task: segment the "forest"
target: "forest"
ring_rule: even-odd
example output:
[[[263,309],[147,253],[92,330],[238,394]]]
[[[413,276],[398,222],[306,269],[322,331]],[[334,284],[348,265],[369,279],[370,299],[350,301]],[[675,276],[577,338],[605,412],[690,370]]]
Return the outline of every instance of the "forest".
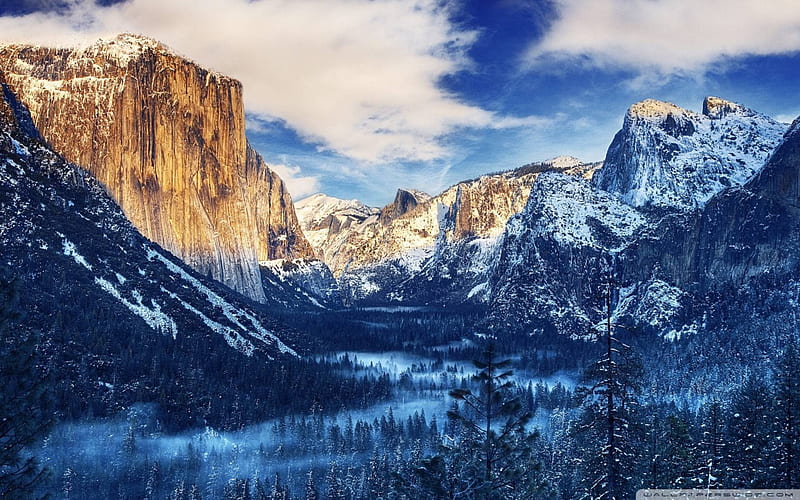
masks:
[[[11,416],[0,423],[3,463],[0,486],[3,497],[194,499],[427,499],[632,498],[639,488],[674,487],[731,488],[800,487],[800,369],[795,362],[799,350],[792,332],[775,332],[769,346],[781,355],[728,372],[714,362],[684,378],[670,376],[689,361],[686,352],[703,353],[713,348],[695,338],[657,344],[610,324],[591,342],[557,338],[521,339],[516,343],[497,343],[470,333],[479,311],[383,308],[298,314],[282,319],[315,336],[318,348],[303,360],[264,368],[252,385],[263,384],[250,399],[237,390],[222,405],[203,402],[209,391],[197,385],[178,363],[155,378],[174,391],[140,391],[140,401],[116,399],[113,381],[96,388],[93,408],[51,370],[52,360],[40,333],[22,326],[15,281],[5,277],[1,284],[3,414]],[[169,367],[168,354],[150,351],[153,367]],[[724,378],[729,382],[710,388],[702,384]],[[256,399],[269,393],[268,405]]]

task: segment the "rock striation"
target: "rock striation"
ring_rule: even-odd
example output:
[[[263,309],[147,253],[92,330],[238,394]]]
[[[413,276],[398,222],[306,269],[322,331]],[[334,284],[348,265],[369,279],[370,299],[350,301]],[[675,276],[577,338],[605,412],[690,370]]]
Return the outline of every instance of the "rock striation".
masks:
[[[0,69],[5,72],[9,88],[29,109],[34,122],[46,141],[67,160],[85,167],[106,187],[127,216],[145,236],[176,255],[197,270],[260,302],[265,300],[258,262],[272,259],[311,257],[314,253],[300,230],[290,197],[281,179],[268,168],[246,139],[241,83],[228,77],[208,70],[174,53],[156,40],[124,33],[110,40],[101,40],[83,49],[58,49],[17,45],[0,46]]]

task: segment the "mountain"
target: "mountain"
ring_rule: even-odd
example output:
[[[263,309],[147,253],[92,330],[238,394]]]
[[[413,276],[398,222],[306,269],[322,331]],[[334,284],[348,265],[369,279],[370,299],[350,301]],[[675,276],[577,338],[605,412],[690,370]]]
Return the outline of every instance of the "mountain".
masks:
[[[332,262],[335,257],[335,251],[341,243],[340,239],[345,238],[350,229],[363,223],[370,217],[376,217],[382,212],[377,208],[370,207],[357,200],[343,200],[318,193],[301,200],[295,203],[296,213],[303,232],[314,249],[317,256],[325,262]]]
[[[786,127],[772,119],[738,104],[715,97],[706,97],[701,114],[683,109],[673,104],[649,99],[632,105],[626,114],[622,128],[615,136],[608,150],[603,167],[593,179],[595,187],[617,195],[625,202],[637,207],[689,210],[701,208],[717,193],[729,187],[742,185],[760,168],[780,141]]]
[[[169,425],[231,424],[220,420],[230,413],[231,400],[220,395],[254,396],[246,413],[266,416],[275,402],[275,390],[241,375],[272,378],[273,361],[285,364],[297,360],[310,340],[264,314],[264,307],[197,272],[164,249],[143,237],[93,176],[52,151],[39,134],[29,114],[0,74],[0,246],[0,268],[18,279],[24,327],[40,331],[43,339],[40,347],[56,377],[56,395],[67,419],[86,414],[102,415],[133,402],[159,402]],[[280,289],[269,291],[279,307]]]
[[[576,337],[592,336],[603,310],[599,291],[603,282],[612,279],[617,290],[613,321],[635,331],[675,338],[703,330],[741,330],[747,324],[773,324],[774,314],[782,314],[785,291],[794,289],[800,276],[797,256],[800,219],[796,207],[800,158],[796,125],[784,135],[785,126],[742,106],[716,98],[705,99],[703,116],[652,99],[632,106],[603,163],[590,182],[557,174],[543,174],[535,181],[525,210],[511,219],[503,235],[487,287],[489,313],[482,329],[493,333],[518,334],[558,333]],[[753,300],[757,297],[775,297],[774,302]]]
[[[489,312],[488,328],[493,332],[566,333],[577,338],[588,335],[595,318],[591,310],[595,306],[597,282],[603,278],[608,256],[618,254],[634,242],[640,232],[651,223],[645,214],[609,193],[596,189],[585,179],[554,172],[544,172],[535,180],[524,210],[510,220],[500,240],[487,285]]]
[[[407,189],[402,188],[397,190],[395,198],[392,203],[388,204],[380,211],[379,220],[382,224],[388,224],[393,220],[402,215],[411,211],[419,205],[431,199],[430,195],[419,190]]]
[[[309,211],[303,214],[303,221],[327,221],[315,226],[328,231],[318,251],[338,279],[341,291],[347,303],[458,303],[482,300],[488,271],[494,257],[495,245],[509,218],[524,207],[534,180],[543,171],[560,171],[579,176],[590,175],[599,165],[586,165],[573,158],[559,158],[546,162],[528,165],[513,171],[489,175],[460,183],[433,197],[418,191],[399,189],[393,202],[381,209],[379,213],[352,202],[339,205],[327,198],[318,197],[303,204]]]
[[[241,83],[180,57],[155,40],[125,33],[110,40],[101,40],[83,49],[56,49],[17,45],[0,46],[0,70],[5,71],[8,87],[28,108],[38,131],[60,156],[87,169],[107,188],[125,214],[143,234],[203,274],[209,275],[254,300],[266,302],[259,262],[275,259],[313,257],[313,252],[297,223],[292,201],[281,179],[271,171],[246,139]]]

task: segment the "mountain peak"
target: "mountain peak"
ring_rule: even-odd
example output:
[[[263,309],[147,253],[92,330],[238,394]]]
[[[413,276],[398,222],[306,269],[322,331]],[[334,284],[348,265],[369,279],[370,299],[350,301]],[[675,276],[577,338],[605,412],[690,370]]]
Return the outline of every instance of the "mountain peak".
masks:
[[[704,99],[702,114],[713,119],[718,119],[732,113],[739,114],[745,116],[751,116],[755,114],[753,111],[737,103],[713,96],[709,96]]]
[[[645,123],[647,124],[654,123],[665,132],[674,137],[689,136],[695,132],[694,119],[697,114],[684,109],[674,104],[668,102],[651,99],[647,99],[631,105],[626,115],[625,126],[629,128],[639,124]]]
[[[664,101],[653,99],[646,99],[630,106],[627,113],[630,118],[665,118],[670,115],[686,115],[687,111],[674,104]]]
[[[124,67],[132,60],[136,60],[144,54],[148,52],[173,53],[170,49],[160,42],[152,38],[138,34],[125,32],[108,39],[99,39],[84,49],[84,54],[90,54],[94,55],[101,54],[109,57],[117,61],[120,65]]]
[[[573,168],[583,164],[583,162],[579,159],[573,156],[565,155],[561,155],[541,162],[544,164],[560,170]]]
[[[707,97],[703,106],[703,114],[683,109],[673,104],[650,99],[631,105],[622,127],[609,147],[603,168],[593,178],[595,186],[621,196],[623,201],[635,206],[669,207],[680,210],[691,210],[701,207],[715,194],[728,187],[741,185],[763,166],[767,158],[780,141],[786,127],[768,117],[737,104],[715,97]]]
[[[381,210],[380,221],[386,224],[391,220],[400,216],[412,210],[418,205],[430,199],[430,195],[419,190],[404,188],[399,188],[396,193],[395,199],[391,204],[387,205]]]

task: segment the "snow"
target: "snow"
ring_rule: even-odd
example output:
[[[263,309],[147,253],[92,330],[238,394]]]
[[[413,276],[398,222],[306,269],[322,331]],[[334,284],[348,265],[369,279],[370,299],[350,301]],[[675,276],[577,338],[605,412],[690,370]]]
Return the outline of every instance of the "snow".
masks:
[[[627,113],[628,117],[633,118],[642,118],[657,121],[668,115],[679,116],[685,116],[688,112],[672,103],[651,99],[647,99],[631,105]]]
[[[172,273],[176,274],[189,283],[204,296],[213,305],[220,308],[227,319],[242,331],[269,345],[274,345],[280,352],[294,356],[299,357],[295,351],[283,343],[279,338],[269,331],[251,314],[246,311],[236,308],[177,265],[155,250],[147,247],[147,256],[150,261],[159,261],[169,269]],[[246,327],[241,321],[247,321],[250,326]]]
[[[549,165],[556,169],[564,170],[576,167],[582,165],[583,163],[581,160],[573,156],[563,155],[541,162],[546,165]]]
[[[562,243],[577,246],[586,246],[615,251],[621,250],[629,239],[646,223],[646,219],[638,211],[605,192],[595,189],[586,180],[555,172],[546,172],[539,175],[534,185],[526,209],[509,224],[506,230],[508,235],[521,235],[532,223],[533,235],[550,236]],[[595,228],[598,224],[612,233],[620,239],[619,245],[615,246],[599,239]]]
[[[161,311],[161,307],[155,300],[151,300],[151,307],[144,305],[142,296],[136,289],[131,293],[135,302],[128,301],[112,283],[102,278],[95,277],[95,283],[119,301],[135,314],[142,318],[151,328],[157,331],[171,334],[174,340],[177,337],[178,329],[174,320],[169,316]]]
[[[198,316],[208,328],[216,333],[221,334],[230,346],[248,356],[252,356],[255,349],[254,345],[248,340],[244,338],[237,332],[231,328],[223,325],[209,318],[199,310],[190,304],[181,299],[178,295],[169,291],[162,286],[161,290],[173,299],[177,301],[187,310]]]
[[[17,155],[24,157],[29,157],[31,153],[27,147],[21,143],[12,138],[10,138],[13,147]]]
[[[467,298],[471,298],[479,294],[484,295],[488,290],[488,282],[482,282],[471,289],[467,294]]]
[[[66,256],[72,257],[75,261],[77,263],[89,270],[92,271],[93,269],[86,259],[78,252],[76,247],[74,243],[70,241],[60,234],[63,240],[63,254]]]
[[[622,131],[610,148],[605,164],[594,177],[596,186],[619,196],[624,202],[637,207],[650,206],[692,210],[703,207],[711,197],[726,188],[743,184],[761,169],[772,152],[782,139],[786,125],[742,106],[719,98],[710,97],[706,99],[707,115],[683,109],[673,104],[650,99],[633,105],[626,116]]]

